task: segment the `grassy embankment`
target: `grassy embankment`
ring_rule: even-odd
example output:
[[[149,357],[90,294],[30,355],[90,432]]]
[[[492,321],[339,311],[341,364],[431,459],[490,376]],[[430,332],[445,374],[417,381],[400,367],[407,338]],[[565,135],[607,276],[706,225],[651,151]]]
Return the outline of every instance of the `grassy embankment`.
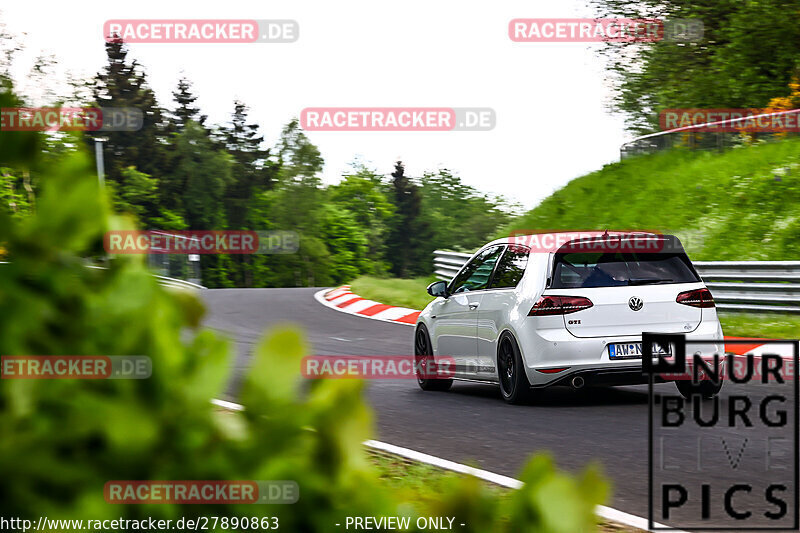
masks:
[[[644,229],[674,234],[681,238],[692,260],[800,260],[800,139],[794,138],[779,142],[739,148],[722,153],[675,150],[610,164],[597,171],[573,180],[498,233],[498,237],[515,230],[596,229]],[[430,300],[424,289],[433,278],[401,280],[361,277],[351,282],[353,293],[387,304],[422,309]],[[800,333],[800,316],[723,313],[722,318],[725,335],[782,338],[796,338]]]

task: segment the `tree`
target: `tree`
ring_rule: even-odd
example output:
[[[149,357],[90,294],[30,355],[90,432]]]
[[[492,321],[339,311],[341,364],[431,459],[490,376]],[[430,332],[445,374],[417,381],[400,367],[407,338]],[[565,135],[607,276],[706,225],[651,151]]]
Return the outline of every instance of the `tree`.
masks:
[[[347,210],[331,205],[325,205],[322,212],[320,233],[331,256],[329,272],[334,284],[344,283],[353,279],[368,270],[367,247],[368,243],[367,238],[362,229],[357,223],[352,213]]]
[[[270,150],[262,148],[264,138],[259,132],[259,124],[248,123],[248,108],[241,101],[235,101],[231,126],[222,128],[222,137],[226,150],[232,157],[232,180],[226,192],[225,201],[228,220],[232,228],[243,228],[253,221],[248,220],[248,206],[254,194],[271,188],[275,166],[269,164]]]
[[[682,19],[697,19],[704,24],[704,39],[695,43],[678,43],[667,40],[651,43],[609,43],[602,52],[608,58],[610,76],[616,87],[613,107],[631,116],[629,129],[638,132],[653,131],[658,128],[658,113],[665,108],[745,108],[766,106],[772,97],[789,95],[788,85],[800,59],[800,29],[787,14],[796,13],[800,7],[798,0],[762,0],[758,2],[734,0],[695,0],[691,2],[676,0],[592,0],[601,17],[656,18],[663,20]]]
[[[508,211],[518,206],[507,204],[502,198],[496,199],[484,194],[462,182],[461,178],[447,169],[441,169],[436,172],[426,172],[421,179],[422,209],[423,216],[430,230],[430,236],[422,245],[428,258],[436,248],[452,248],[470,251],[480,247],[496,233],[499,228],[510,221],[511,215]],[[505,205],[505,211],[500,205]]]
[[[180,185],[182,203],[190,229],[203,229],[208,230],[221,229],[226,225],[222,201],[225,190],[232,180],[231,157],[223,151],[215,151],[201,126],[193,121],[189,121],[184,131],[176,137],[174,148],[177,162],[173,182]]]
[[[249,123],[248,109],[244,103],[235,100],[231,124],[221,129],[222,142],[232,158],[232,179],[225,192],[224,203],[229,229],[244,229],[265,230],[266,226],[263,214],[256,211],[255,204],[257,195],[272,188],[276,166],[269,162],[270,150],[262,148],[264,138],[259,132],[259,124]],[[232,276],[238,286],[252,286],[256,282],[253,269],[255,258],[250,255],[238,255],[231,258]]]
[[[172,123],[174,128],[178,131],[182,131],[185,126],[189,121],[193,121],[204,127],[207,116],[200,113],[200,108],[193,106],[197,98],[192,92],[192,84],[186,77],[180,77],[176,90],[172,93],[174,101],[177,105],[172,114]]]
[[[126,184],[113,194],[115,210],[135,214],[140,221],[143,227],[153,227],[148,216],[157,211],[157,181],[145,173],[139,172],[134,166],[123,170],[123,176]],[[111,182],[109,186],[113,188],[115,183]]]
[[[319,174],[323,167],[324,161],[317,147],[310,142],[296,119],[289,122],[284,128],[276,148],[278,170],[276,176],[275,190],[281,201],[274,205],[274,217],[281,229],[292,229],[310,234],[318,230],[318,220],[319,209],[324,199],[322,194]]]
[[[268,223],[271,229],[294,231],[299,234],[299,250],[294,254],[264,255],[254,258],[254,265],[257,273],[264,276],[272,286],[316,286],[332,283],[330,273],[330,253],[320,233],[323,218],[324,192],[321,188],[319,173],[322,169],[324,162],[317,147],[310,142],[296,119],[289,122],[282,130],[281,137],[273,150],[275,171],[271,189],[255,194],[251,207],[253,214],[251,218],[260,220],[260,225]],[[262,281],[256,281],[261,287]]]
[[[387,242],[387,257],[390,263],[390,270],[397,277],[408,277],[415,274],[425,274],[431,269],[426,267],[426,260],[420,246],[427,239],[429,227],[421,220],[422,199],[418,186],[405,175],[405,167],[401,161],[397,161],[395,165],[395,171],[391,174],[394,205],[396,210]],[[428,256],[427,265],[433,260]]]
[[[164,134],[163,113],[158,104],[153,90],[148,86],[144,72],[135,60],[129,63],[127,59],[127,47],[121,39],[112,39],[105,44],[108,63],[96,77],[93,87],[94,100],[102,107],[132,108],[143,112],[143,125],[139,131],[130,131],[88,132],[88,138],[90,145],[95,136],[102,136],[108,139],[104,146],[105,151],[106,179],[124,185],[123,170],[131,166],[140,171],[159,179],[164,168]]]
[[[367,239],[367,271],[378,275],[383,274],[389,269],[385,261],[386,241],[389,230],[389,225],[395,210],[394,206],[384,192],[384,184],[381,176],[363,165],[356,165],[353,173],[345,175],[340,183],[328,187],[328,196],[331,203],[347,211],[357,225],[361,234]]]

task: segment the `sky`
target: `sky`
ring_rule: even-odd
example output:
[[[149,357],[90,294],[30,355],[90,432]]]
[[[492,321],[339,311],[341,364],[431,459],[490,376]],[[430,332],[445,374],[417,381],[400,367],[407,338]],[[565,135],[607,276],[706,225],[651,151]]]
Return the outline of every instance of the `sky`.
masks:
[[[23,93],[36,94],[42,86],[25,78],[36,54],[53,54],[59,62],[52,85],[63,84],[68,75],[89,78],[105,65],[103,23],[111,19],[292,19],[299,23],[299,39],[292,43],[204,44],[130,43],[129,56],[142,64],[162,106],[172,106],[171,93],[182,75],[192,81],[198,104],[212,123],[227,123],[236,98],[250,106],[252,121],[261,125],[267,146],[275,143],[283,126],[307,107],[490,107],[496,112],[496,127],[490,131],[368,132],[306,132],[325,158],[323,182],[336,183],[356,159],[388,175],[395,161],[402,159],[410,176],[444,167],[460,175],[464,182],[484,192],[501,195],[529,209],[574,178],[618,160],[620,145],[632,137],[624,131],[624,117],[608,110],[613,93],[597,51],[601,44],[569,43],[517,43],[508,38],[508,21],[517,18],[568,18],[594,15],[582,0],[508,0],[492,3],[463,0],[410,0],[400,3],[349,0],[191,1],[173,0],[55,2],[17,1],[0,3],[0,21],[27,46],[15,70]]]

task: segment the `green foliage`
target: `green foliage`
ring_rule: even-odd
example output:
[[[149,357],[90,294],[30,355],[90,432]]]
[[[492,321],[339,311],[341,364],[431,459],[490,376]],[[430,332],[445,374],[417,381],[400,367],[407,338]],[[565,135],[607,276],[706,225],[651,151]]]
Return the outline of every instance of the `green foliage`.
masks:
[[[391,189],[392,193],[391,199],[396,207],[387,241],[387,258],[390,264],[390,270],[393,275],[402,278],[427,273],[431,262],[425,260],[431,256],[425,254],[426,244],[429,240],[430,228],[422,216],[422,198],[419,186],[412,179],[405,175],[405,167],[401,161],[396,161],[395,170],[392,174]]]
[[[435,173],[426,173],[421,179],[422,207],[423,216],[427,222],[431,235],[427,243],[425,257],[431,257],[434,249],[441,248],[471,251],[485,244],[498,227],[510,222],[511,215],[499,207],[504,199],[493,199],[473,188],[462,183],[461,178],[446,169],[442,169]]]
[[[657,130],[657,113],[666,108],[734,108],[765,107],[772,98],[789,94],[788,84],[800,63],[800,28],[792,22],[800,9],[798,0],[694,0],[690,2],[675,0],[592,0],[600,16],[672,19],[697,19],[704,24],[704,38],[695,43],[679,43],[666,40],[653,43],[609,43],[602,52],[610,61],[609,70],[618,88],[614,98],[615,106],[631,116],[630,129],[642,132]]]
[[[112,192],[115,211],[130,213],[134,215],[142,222],[145,227],[151,227],[151,223],[148,223],[148,212],[152,212],[157,202],[158,193],[157,189],[158,183],[154,178],[142,172],[137,171],[135,167],[129,167],[122,170],[120,186],[113,182],[109,182],[109,188]]]
[[[508,235],[510,230],[595,229],[635,229],[654,230],[678,235],[693,260],[794,260],[800,255],[800,218],[797,214],[800,203],[800,138],[739,148],[723,153],[701,153],[678,150],[624,160],[572,181],[497,235]]]
[[[0,168],[0,208],[6,211],[14,217],[23,217],[28,215],[31,211],[33,203],[33,192],[30,184],[29,173],[23,170],[22,177],[18,177],[12,174],[13,169],[7,168]]]
[[[367,242],[366,263],[360,272],[368,272],[374,274],[383,274],[389,269],[385,260],[386,247],[385,243],[389,230],[389,224],[395,212],[395,207],[384,192],[385,186],[380,175],[360,164],[354,169],[354,173],[343,176],[341,182],[328,188],[329,200],[332,204],[347,210],[351,214]]]
[[[341,283],[356,276],[361,273],[368,270],[367,247],[367,238],[356,223],[355,218],[349,211],[325,204],[322,224],[321,235],[327,248],[331,254],[330,274],[335,283]]]
[[[185,127],[183,132],[178,135],[175,142],[175,154],[177,161],[174,180],[183,192],[182,202],[190,229],[201,229],[222,228],[225,221],[222,201],[227,185],[232,182],[231,156],[222,150],[216,151],[201,126],[191,120]]]

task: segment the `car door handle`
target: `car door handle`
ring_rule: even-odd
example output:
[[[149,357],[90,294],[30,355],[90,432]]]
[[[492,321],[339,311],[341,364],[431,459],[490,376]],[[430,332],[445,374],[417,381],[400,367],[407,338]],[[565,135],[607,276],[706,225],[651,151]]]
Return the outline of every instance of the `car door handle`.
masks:
[[[475,303],[469,303],[468,305],[470,309],[470,310],[474,310],[478,308],[479,307],[479,303],[477,302],[473,302]]]

